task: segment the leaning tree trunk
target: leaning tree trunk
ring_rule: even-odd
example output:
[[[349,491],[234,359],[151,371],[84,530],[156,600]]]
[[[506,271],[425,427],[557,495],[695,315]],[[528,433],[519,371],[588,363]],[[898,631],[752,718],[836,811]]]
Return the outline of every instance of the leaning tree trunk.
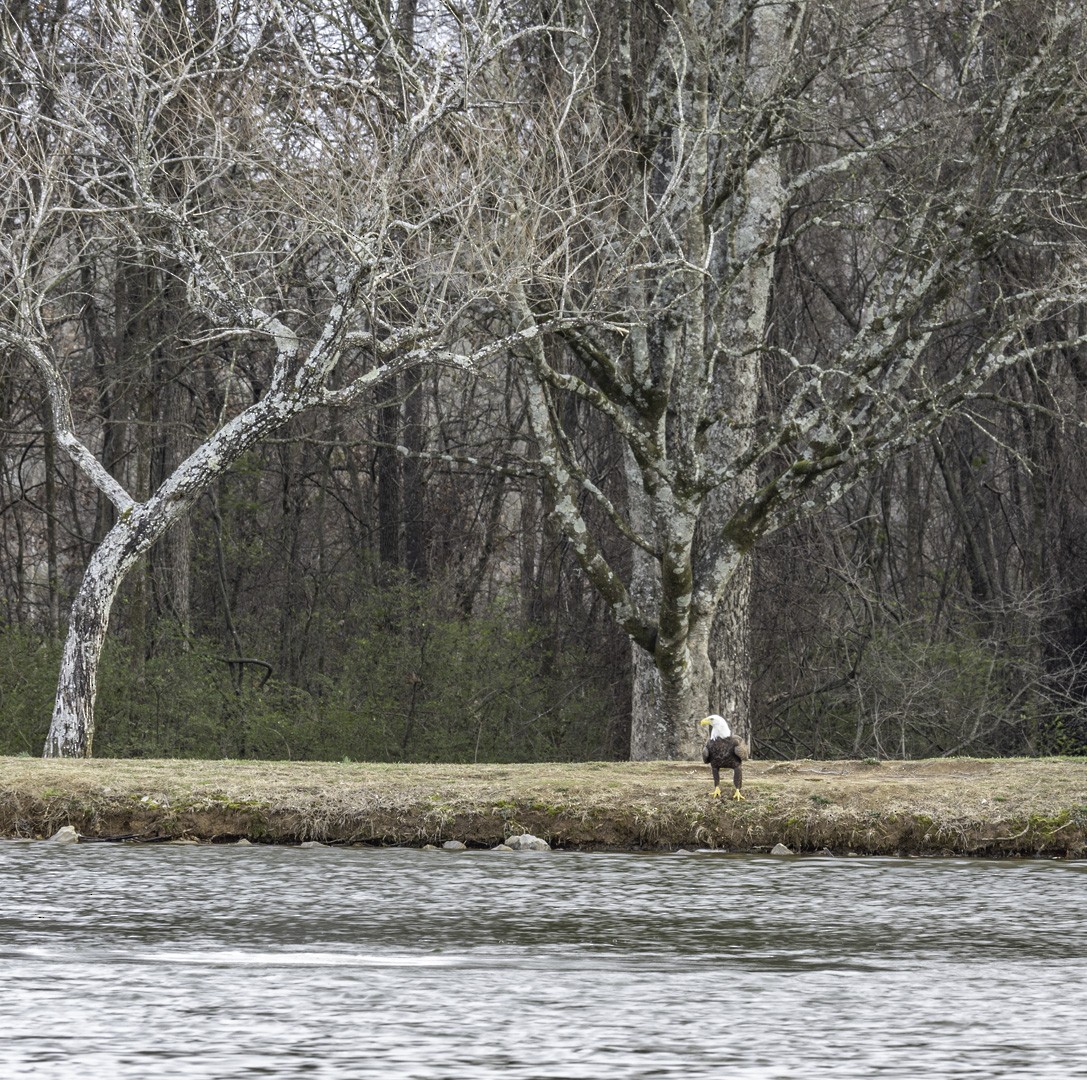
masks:
[[[116,523],[92,556],[72,608],[62,660],[52,721],[44,750],[44,757],[90,757],[92,752],[98,667],[113,603],[124,577],[150,543],[140,544],[138,523],[135,527],[130,513]]]
[[[90,560],[71,613],[51,724],[44,750],[44,757],[89,757],[92,753],[98,666],[114,599],[127,573],[174,522],[183,517],[202,492],[251,447],[304,408],[314,403],[301,393],[275,393],[242,411],[185,460],[146,502],[128,504]]]

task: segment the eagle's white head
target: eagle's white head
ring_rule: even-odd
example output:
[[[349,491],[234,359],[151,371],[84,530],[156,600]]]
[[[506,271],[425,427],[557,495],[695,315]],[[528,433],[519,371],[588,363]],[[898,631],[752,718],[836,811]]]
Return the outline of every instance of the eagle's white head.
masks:
[[[731,730],[727,721],[720,714],[712,714],[699,721],[700,726],[710,727],[710,739],[723,738],[728,738],[731,734]]]

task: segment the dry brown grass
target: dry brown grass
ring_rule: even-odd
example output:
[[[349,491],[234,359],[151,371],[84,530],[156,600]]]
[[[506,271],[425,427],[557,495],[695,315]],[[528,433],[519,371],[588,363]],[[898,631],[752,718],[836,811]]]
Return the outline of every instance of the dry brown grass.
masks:
[[[50,761],[0,757],[0,836],[42,837],[69,823],[87,838],[198,839],[422,845],[458,838],[473,846],[495,844],[512,834],[529,831],[562,848],[621,849],[714,847],[740,851],[764,850],[781,841],[794,850],[868,854],[1087,855],[1087,761],[1080,759],[1009,760],[943,759],[909,762],[754,762],[745,768],[745,803],[711,799],[708,769],[692,763],[600,763],[520,765],[401,765],[171,760]]]

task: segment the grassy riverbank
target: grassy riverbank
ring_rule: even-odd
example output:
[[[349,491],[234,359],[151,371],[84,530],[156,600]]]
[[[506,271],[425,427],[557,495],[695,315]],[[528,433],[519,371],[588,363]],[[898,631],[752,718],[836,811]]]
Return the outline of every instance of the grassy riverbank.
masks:
[[[559,847],[620,850],[694,848],[759,851],[781,842],[795,851],[831,850],[835,853],[1087,856],[1087,759],[1002,760],[946,759],[906,762],[753,762],[746,770],[745,802],[711,800],[708,768],[690,763],[604,763],[517,765],[401,765],[173,760],[46,761],[29,758],[0,758],[0,836],[45,837],[70,824],[85,838],[234,840],[416,845],[459,839],[471,846],[491,846],[516,833],[531,832]]]

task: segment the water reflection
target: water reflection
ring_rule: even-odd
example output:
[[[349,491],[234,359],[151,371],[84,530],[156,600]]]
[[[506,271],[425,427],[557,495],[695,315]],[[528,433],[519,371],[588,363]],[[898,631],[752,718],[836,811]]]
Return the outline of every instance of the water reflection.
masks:
[[[1080,1030],[1087,1007],[1087,933],[1080,917],[1087,864],[654,855],[516,854],[273,848],[52,846],[0,842],[0,1023],[10,1035],[0,1042],[0,1075],[68,1078],[308,1076],[355,1078],[748,1077],[1087,1076],[1079,1061]]]

